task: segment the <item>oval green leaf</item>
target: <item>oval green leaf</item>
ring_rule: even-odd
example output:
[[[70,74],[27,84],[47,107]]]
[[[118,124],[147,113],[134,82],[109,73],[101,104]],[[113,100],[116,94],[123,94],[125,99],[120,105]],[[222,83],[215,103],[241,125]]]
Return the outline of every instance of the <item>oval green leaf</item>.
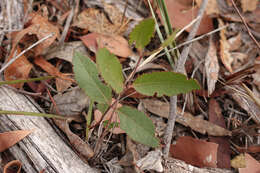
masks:
[[[123,90],[123,80],[122,67],[117,57],[109,52],[106,48],[101,48],[103,49],[99,49],[97,53],[96,59],[99,71],[106,82],[118,93],[122,92]]]
[[[140,48],[143,49],[150,41],[154,33],[155,25],[154,19],[152,18],[147,18],[149,19],[145,19],[142,21],[137,25],[135,27],[130,34],[129,39],[129,43],[131,44],[135,43],[136,47],[136,48]]]
[[[193,79],[189,79],[184,75],[179,73],[169,72],[152,72],[154,73],[145,74],[139,77],[135,80],[133,85],[137,92],[138,92],[145,95],[152,96],[153,96],[156,92],[159,97],[163,95],[171,96],[189,92],[196,89],[200,89],[200,87],[198,83]]]
[[[74,52],[73,63],[73,69],[75,74],[75,78],[79,85],[92,100],[101,103],[105,103],[110,104],[111,99],[112,97],[111,92],[111,88],[110,88],[102,83],[98,77],[98,71],[96,66],[94,62],[90,60],[91,59],[85,56],[84,56],[78,52]]]
[[[152,147],[156,147],[160,144],[158,140],[154,135],[155,134],[154,125],[152,122],[144,113],[137,110],[128,106],[123,106],[117,110],[119,116],[120,122],[120,128],[126,132],[132,139],[138,142]]]

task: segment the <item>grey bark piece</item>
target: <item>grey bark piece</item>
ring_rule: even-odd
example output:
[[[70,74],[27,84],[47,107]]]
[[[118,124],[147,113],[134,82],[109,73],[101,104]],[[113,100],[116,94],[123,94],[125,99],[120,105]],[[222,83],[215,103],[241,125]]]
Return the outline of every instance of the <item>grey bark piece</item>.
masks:
[[[34,129],[35,131],[16,145],[9,149],[15,158],[19,160],[23,163],[23,169],[28,173],[32,173],[39,172],[43,169],[46,169],[46,173],[94,173],[98,172],[82,161],[62,139],[54,130],[48,122],[44,118],[40,117],[36,117],[13,115],[8,115],[2,116],[1,114],[0,119],[0,131],[23,130],[30,130]],[[4,87],[0,87],[0,109],[3,110],[23,111],[34,112],[39,112],[35,106],[24,96]]]

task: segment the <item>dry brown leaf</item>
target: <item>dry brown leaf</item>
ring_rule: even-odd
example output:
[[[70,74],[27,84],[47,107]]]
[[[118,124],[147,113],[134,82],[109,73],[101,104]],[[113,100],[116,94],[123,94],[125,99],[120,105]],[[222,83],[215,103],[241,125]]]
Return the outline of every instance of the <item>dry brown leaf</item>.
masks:
[[[109,17],[111,21],[111,22],[108,20],[104,13],[97,9],[91,8],[89,8],[83,11],[79,14],[77,19],[72,26],[76,26],[83,29],[87,29],[92,32],[95,32],[109,35],[110,34],[115,34],[115,33],[120,35],[122,34],[126,31],[127,27],[127,18],[124,18],[124,20],[121,24],[121,20],[123,15],[115,6],[104,3],[104,8]]]
[[[174,28],[180,29],[184,27],[189,24],[192,20],[196,18],[198,11],[198,7],[185,6],[177,1],[173,0],[165,0],[166,5],[168,10],[168,14],[172,25]],[[209,32],[213,29],[213,24],[211,19],[206,15],[204,15],[201,22],[200,26],[197,32],[197,35],[200,35]],[[161,19],[161,16],[159,10],[157,12]],[[190,31],[191,27],[186,30],[189,31]]]
[[[54,47],[50,49],[49,48],[47,54],[45,56],[47,60],[57,57],[57,58],[62,59],[71,63],[72,63],[72,61],[74,54],[75,51],[80,52],[83,54],[87,55],[87,53],[86,49],[84,45],[81,41],[75,41],[71,42],[66,42],[63,44],[57,47]]]
[[[221,13],[219,11],[219,9],[218,5],[217,0],[209,0],[206,8],[206,14],[209,15],[213,14],[217,14]],[[198,5],[199,7],[201,4],[202,0],[196,0],[196,2]]]
[[[129,47],[128,41],[123,37],[119,35],[107,35],[96,33],[91,33],[81,37],[80,38],[87,47],[92,51],[96,53],[99,48],[106,48],[112,53],[118,56],[123,57],[128,57],[133,54],[132,50]]]
[[[120,123],[120,121],[118,115],[116,111],[114,113],[113,109],[110,109],[107,113],[103,119],[103,121],[110,120],[111,118],[111,123],[117,122],[115,123]],[[101,120],[102,116],[103,115],[101,111],[97,110],[94,111],[94,116],[95,122],[99,122]],[[115,134],[117,134],[126,133],[121,129],[119,128],[121,127],[116,127],[110,130],[110,131]],[[117,109],[118,108],[122,107],[122,104],[118,103],[117,105]],[[112,101],[111,106],[115,101],[115,99],[112,99]],[[112,115],[112,119],[111,117]]]
[[[100,34],[98,38],[97,36],[97,42],[98,48],[106,48],[112,53],[118,56],[124,57],[128,57],[133,54],[132,50],[129,47],[128,41],[123,37],[119,35],[114,35],[110,36],[108,35]]]
[[[241,38],[241,33],[240,33],[235,36],[228,39],[229,44],[230,46],[229,50],[232,51],[236,50],[240,47],[242,43]]]
[[[210,142],[213,142],[219,145],[217,153],[217,164],[218,168],[225,168],[230,169],[230,157],[231,153],[230,149],[230,145],[229,141],[227,137],[214,137],[210,136],[209,139]],[[221,108],[217,101],[213,98],[211,98],[209,102],[209,113],[208,111],[209,117],[209,121],[221,127],[226,128],[224,117],[223,117]]]
[[[191,114],[185,111],[183,115],[181,115],[182,110],[179,108],[177,108],[177,112],[178,116],[176,118],[176,122],[177,122],[187,127],[187,126],[196,131],[202,134],[206,134],[206,133],[213,136],[231,136],[231,132],[223,128],[208,121],[198,118],[195,117]],[[142,99],[141,101],[146,109],[150,112],[165,118],[168,118],[169,112],[169,104],[158,100],[148,99]]]
[[[4,166],[3,171],[3,173],[9,173],[13,172],[20,173],[22,168],[22,163],[18,160],[14,160],[9,162]],[[14,169],[15,167],[15,171]]]
[[[226,29],[222,29],[220,32],[220,55],[222,62],[228,71],[231,73],[233,72],[231,65],[232,65],[233,59],[229,52],[230,48],[229,42],[228,42],[226,37],[225,35]],[[218,19],[219,23],[219,27],[225,26],[224,25],[224,24],[222,20],[220,19]]]
[[[80,137],[75,134],[70,130],[69,123],[71,123],[72,119],[62,120],[54,119],[55,123],[67,136],[70,142],[79,153],[81,155],[87,157],[85,158],[90,158],[94,156],[94,152],[93,151],[87,143],[83,141]]]
[[[56,76],[64,80],[67,80],[69,82],[75,82],[74,79],[73,79],[67,75],[63,73],[62,73],[55,67],[50,63],[44,59],[44,58],[40,56],[41,57],[37,57],[34,61],[35,64],[39,66],[49,74],[53,76]]]
[[[241,0],[241,4],[243,11],[243,12],[250,11],[254,11],[257,7],[259,0]]]
[[[12,46],[13,48],[11,52],[12,52],[15,50],[16,46],[23,37],[27,34],[35,34],[38,38],[39,39],[45,38],[47,36],[51,34],[55,34],[53,36],[47,39],[38,45],[34,48],[35,54],[38,55],[40,54],[54,42],[56,38],[60,38],[58,37],[60,36],[58,27],[53,25],[45,18],[35,13],[31,13],[30,16],[31,19],[29,27],[28,27],[17,33],[16,33],[14,39],[13,37]]]
[[[215,89],[215,85],[218,79],[219,68],[219,64],[218,61],[217,52],[215,44],[212,39],[213,38],[210,38],[208,51],[205,58],[205,68],[207,77],[208,95],[210,95]]]
[[[4,72],[5,81],[6,80],[13,80],[24,79],[28,79],[29,74],[32,68],[32,64],[27,60],[27,58],[23,55],[20,57],[9,66]],[[12,86],[18,88],[22,88],[24,84],[25,83],[20,83],[18,84],[12,84]],[[17,51],[16,55],[18,55],[21,51],[19,47],[17,47]],[[8,59],[9,60],[11,60],[11,58],[14,58],[14,54],[11,54]]]
[[[245,157],[246,167],[244,168],[239,168],[239,173],[259,173],[260,171],[260,165],[259,161],[255,160],[252,156],[246,153],[245,152]]]
[[[0,133],[0,152],[2,152],[7,149],[14,145],[27,136],[34,131],[32,130],[19,130],[15,131],[11,131],[9,132]]]
[[[98,49],[97,40],[96,40],[100,34],[93,32],[95,33],[92,33],[85,35],[81,37],[80,38],[86,47],[92,51],[92,52],[96,53]]]
[[[189,164],[200,167],[209,167],[216,168],[217,166],[217,152],[218,144],[212,142],[208,142],[201,140],[195,139],[191,137],[187,136],[183,136],[183,137],[178,138],[176,145],[172,145],[170,149],[170,154],[171,152],[172,157],[182,160]]]

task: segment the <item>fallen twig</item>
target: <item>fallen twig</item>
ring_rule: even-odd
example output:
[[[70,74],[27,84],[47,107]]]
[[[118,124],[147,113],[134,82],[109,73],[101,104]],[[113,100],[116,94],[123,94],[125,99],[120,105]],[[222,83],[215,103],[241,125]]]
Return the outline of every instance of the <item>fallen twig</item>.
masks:
[[[163,152],[165,156],[168,156],[171,142],[172,138],[173,131],[177,114],[176,115],[177,101],[177,96],[174,96],[170,97],[170,110],[169,117],[166,129],[165,128],[164,140],[165,144],[166,144],[164,149]],[[207,5],[208,1],[209,0],[203,0],[197,15],[199,19],[197,21],[193,26],[191,31],[188,36],[187,41],[188,41],[192,40],[195,36],[199,27],[201,20]],[[177,63],[176,70],[178,72],[184,72],[184,66],[188,56],[191,46],[191,44],[190,44],[186,46],[185,46],[179,58]]]

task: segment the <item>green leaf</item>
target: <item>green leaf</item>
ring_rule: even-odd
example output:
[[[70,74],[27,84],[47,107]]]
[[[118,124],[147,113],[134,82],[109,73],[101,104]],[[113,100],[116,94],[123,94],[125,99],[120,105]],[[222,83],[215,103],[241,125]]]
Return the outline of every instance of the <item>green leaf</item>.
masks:
[[[123,90],[123,80],[122,67],[117,57],[109,52],[106,48],[101,48],[103,49],[99,49],[97,53],[97,59],[96,59],[99,70],[102,76],[107,83],[118,93],[122,92]]]
[[[186,93],[196,89],[200,89],[200,87],[196,80],[192,79],[188,80],[186,76],[182,74],[178,73],[170,72],[152,72],[154,73],[145,74],[139,77],[135,80],[133,85],[137,92],[150,96],[153,96],[156,92],[159,97],[163,95],[171,96],[176,95],[182,93]]]
[[[111,93],[111,88],[110,88],[102,83],[98,77],[98,71],[96,66],[94,62],[90,60],[91,59],[85,56],[84,56],[78,52],[75,52],[73,59],[73,68],[75,75],[76,81],[77,81],[79,85],[92,100],[101,103],[105,103],[110,104],[111,98],[112,98]]]
[[[120,122],[120,128],[126,132],[132,139],[143,144],[153,147],[157,147],[159,144],[158,140],[154,135],[155,132],[153,123],[152,122],[144,113],[139,111],[136,109],[127,106],[123,106],[117,110],[119,116]]]
[[[142,21],[137,25],[135,27],[133,30],[130,34],[130,36],[129,43],[132,44],[135,42],[136,46],[136,48],[140,48],[143,49],[150,41],[153,35],[155,27],[155,23],[153,19],[151,18],[149,18]]]

